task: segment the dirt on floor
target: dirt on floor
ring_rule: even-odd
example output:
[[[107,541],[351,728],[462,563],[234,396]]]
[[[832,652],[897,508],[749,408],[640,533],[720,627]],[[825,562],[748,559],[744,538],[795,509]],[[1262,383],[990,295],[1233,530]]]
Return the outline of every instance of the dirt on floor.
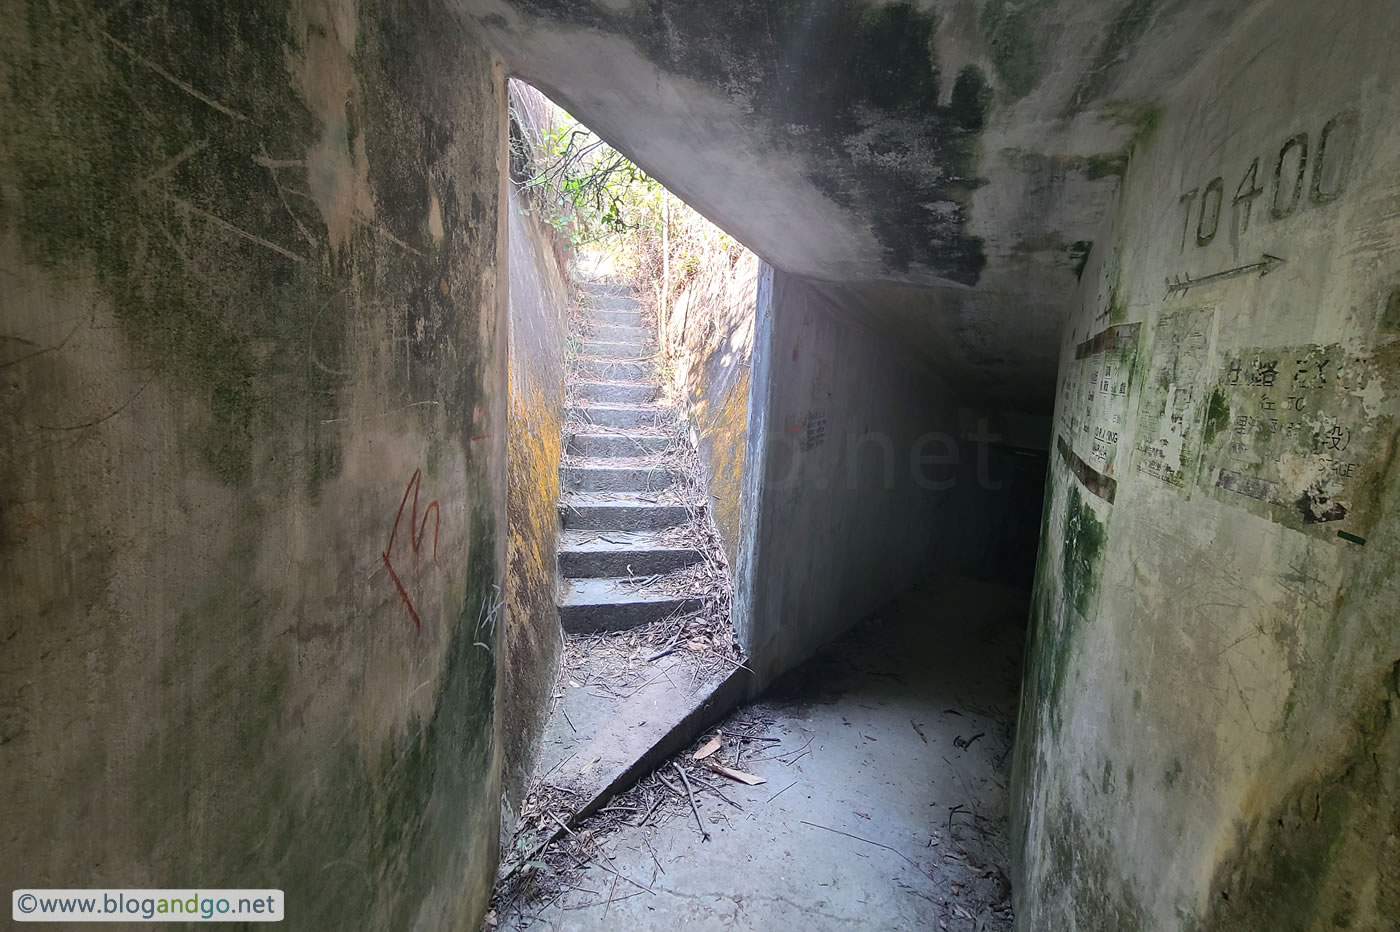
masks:
[[[1007,786],[1026,609],[1024,593],[965,580],[939,580],[914,591],[772,686],[761,701],[742,709],[581,825],[564,830],[570,800],[542,795],[526,804],[536,830],[519,836],[517,867],[499,888],[487,928],[536,929],[668,929],[880,928],[1002,932],[1012,928],[1007,835]]]

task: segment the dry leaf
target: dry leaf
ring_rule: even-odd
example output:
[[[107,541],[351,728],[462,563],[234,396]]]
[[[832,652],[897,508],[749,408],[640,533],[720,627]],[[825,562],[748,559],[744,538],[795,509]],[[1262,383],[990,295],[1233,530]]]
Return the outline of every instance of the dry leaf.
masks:
[[[863,819],[870,820],[870,815],[864,812],[854,811],[854,814]]]
[[[751,785],[756,785],[766,783],[766,779],[707,761],[706,766],[713,771],[736,781]]]
[[[708,646],[705,642],[692,640],[688,642],[689,648],[694,651],[699,651],[707,649]]]
[[[702,760],[708,757],[717,751],[721,746],[721,736],[716,734],[691,756],[693,760]]]

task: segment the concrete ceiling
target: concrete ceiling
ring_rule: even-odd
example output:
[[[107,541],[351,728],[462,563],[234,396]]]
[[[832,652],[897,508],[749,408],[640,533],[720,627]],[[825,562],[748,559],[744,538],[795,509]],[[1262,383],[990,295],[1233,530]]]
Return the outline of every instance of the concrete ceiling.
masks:
[[[1071,291],[1137,140],[1154,129],[1171,87],[1225,31],[1245,21],[1256,4],[1237,0],[929,0],[895,3],[846,0],[454,0],[479,26],[512,73],[533,83],[700,211],[774,265],[788,272],[839,284],[853,312],[920,348],[956,386],[985,404],[1034,411],[1051,408],[1059,334]]]

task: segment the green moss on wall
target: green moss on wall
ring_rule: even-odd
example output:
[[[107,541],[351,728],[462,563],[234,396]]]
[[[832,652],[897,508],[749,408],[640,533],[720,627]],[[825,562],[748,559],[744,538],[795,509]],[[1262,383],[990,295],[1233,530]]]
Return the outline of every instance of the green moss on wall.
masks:
[[[1231,413],[1228,401],[1223,393],[1218,389],[1213,390],[1208,402],[1206,416],[1203,429],[1203,437],[1204,445],[1208,447],[1217,435],[1227,430],[1229,426]]]
[[[67,714],[86,753],[83,768],[61,767],[67,805],[111,810],[91,838],[54,837],[71,852],[131,852],[140,868],[220,885],[285,888],[294,928],[466,928],[478,922],[489,892],[499,802],[494,738],[495,638],[476,625],[500,584],[495,507],[501,493],[481,445],[498,376],[495,333],[500,82],[489,57],[442,4],[363,2],[352,8],[260,0],[224,5],[121,3],[99,10],[78,0],[33,1],[22,7],[23,32],[4,41],[5,221],[29,261],[54,277],[91,281],[116,319],[122,359],[159,387],[175,421],[150,430],[162,443],[143,444],[145,424],[121,424],[124,460],[106,465],[129,486],[151,472],[148,497],[72,516],[67,533],[117,540],[126,575],[77,580],[53,599],[88,606],[78,621],[110,640],[102,688],[155,680],[153,694],[97,711],[86,693]],[[442,496],[442,525],[462,547],[440,557],[431,577],[446,611],[423,619],[424,636],[411,644],[414,682],[392,682],[421,712],[370,724],[339,708],[308,724],[323,697],[386,687],[365,630],[384,624],[415,634],[383,572],[373,575],[403,484],[402,463]],[[69,463],[41,489],[55,501],[87,505],[96,488],[91,459]],[[41,670],[82,684],[69,618],[55,618]],[[143,755],[118,774],[114,744],[135,733]],[[224,483],[209,498],[232,503],[222,515],[186,500],[212,486],[205,473]],[[111,858],[74,880],[119,879],[131,866]],[[356,205],[333,232],[326,204],[343,196]],[[344,167],[318,173],[313,152],[330,146]],[[188,553],[160,554],[148,538],[168,532]],[[354,48],[327,17],[357,15]],[[148,645],[158,661],[133,671],[131,644]],[[440,201],[441,237],[426,225],[432,197]],[[339,57],[309,64],[318,42]],[[141,618],[121,613],[143,603],[161,609]],[[357,475],[341,471],[350,450],[359,454]],[[131,722],[134,708],[151,709],[152,721]]]
[[[139,3],[117,8],[95,26],[86,4],[73,0],[36,2],[26,6],[27,39],[9,64],[4,119],[20,203],[14,218],[30,259],[52,269],[88,261],[114,305],[121,325],[153,377],[170,378],[204,402],[213,415],[199,447],[206,467],[225,482],[238,483],[249,477],[255,438],[274,425],[303,437],[293,455],[313,460],[317,479],[333,474],[336,461],[319,432],[302,429],[332,416],[341,379],[343,306],[334,283],[321,273],[326,259],[301,233],[321,226],[313,204],[280,192],[274,174],[258,158],[301,158],[311,143],[315,127],[288,71],[288,49],[296,49],[285,0],[260,0],[217,9],[173,6],[154,12]]]
[[[981,10],[981,31],[1003,90],[1013,101],[1026,96],[1039,81],[1045,52],[1045,40],[1041,28],[1041,18],[1050,5],[1049,0],[990,0]]]
[[[1065,532],[1062,556],[1062,578],[1064,599],[1082,616],[1090,619],[1097,596],[1099,579],[1106,540],[1106,531],[1089,504],[1082,498],[1077,485],[1071,487],[1065,518]]]
[[[1129,48],[1140,40],[1146,33],[1160,0],[1126,0],[1107,26],[1091,65],[1082,73],[1066,109],[1066,115],[1073,115],[1080,112],[1089,104],[1102,98],[1110,87],[1119,65],[1128,59]]]

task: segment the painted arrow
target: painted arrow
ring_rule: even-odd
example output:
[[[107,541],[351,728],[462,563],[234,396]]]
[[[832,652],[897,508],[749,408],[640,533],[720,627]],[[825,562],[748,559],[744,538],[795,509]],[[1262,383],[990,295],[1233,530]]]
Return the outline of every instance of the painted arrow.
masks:
[[[1247,275],[1257,272],[1261,278],[1283,264],[1287,260],[1268,254],[1264,254],[1261,261],[1194,279],[1188,275],[1166,279],[1168,297],[1177,294],[1183,295],[1192,289],[1206,284]]]

